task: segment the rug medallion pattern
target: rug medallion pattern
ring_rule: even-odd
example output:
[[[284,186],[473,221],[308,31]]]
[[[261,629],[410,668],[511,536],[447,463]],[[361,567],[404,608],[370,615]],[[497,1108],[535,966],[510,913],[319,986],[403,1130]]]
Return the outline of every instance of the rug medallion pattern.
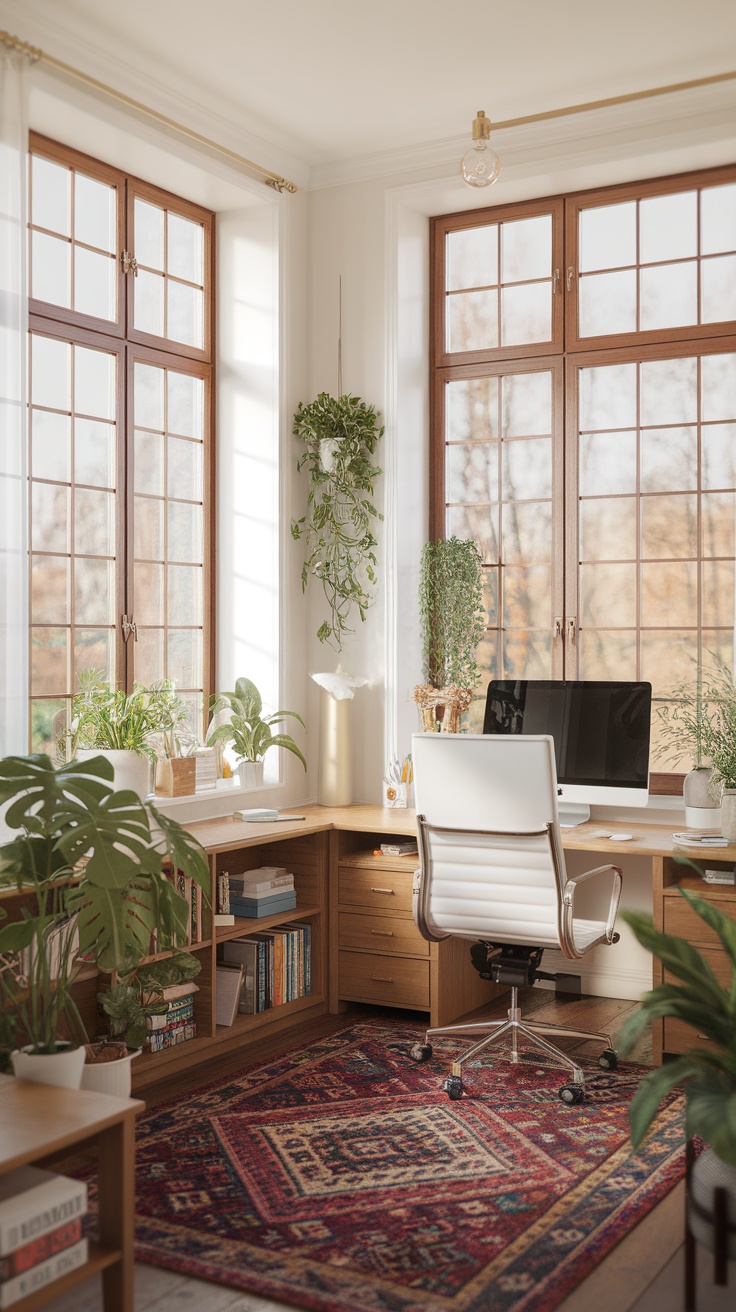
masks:
[[[586,1070],[587,1103],[566,1108],[556,1097],[561,1074],[532,1057],[514,1068],[502,1061],[469,1069],[466,1080],[469,1096],[451,1103],[442,1089],[456,1045],[451,1039],[436,1044],[433,1062],[416,1067],[407,1055],[417,1031],[404,1023],[361,1023],[239,1075],[170,1101],[138,1121],[137,1133],[137,1255],[138,1259],[320,1312],[549,1312],[676,1182],[683,1174],[682,1098],[673,1095],[642,1150],[631,1152],[626,1109],[644,1071],[630,1063],[609,1074],[590,1064]]]

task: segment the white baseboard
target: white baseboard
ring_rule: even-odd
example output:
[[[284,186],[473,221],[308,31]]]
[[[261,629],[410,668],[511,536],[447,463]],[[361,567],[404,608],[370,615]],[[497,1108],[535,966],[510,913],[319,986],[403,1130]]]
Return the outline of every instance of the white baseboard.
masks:
[[[581,981],[581,991],[594,996],[627,999],[638,1001],[653,985],[651,971],[634,970],[618,967],[593,963],[588,964],[583,960],[579,962],[569,961],[560,954],[549,951],[544,954],[543,969],[560,973],[580,975]],[[554,989],[554,981],[540,980],[534,987]]]

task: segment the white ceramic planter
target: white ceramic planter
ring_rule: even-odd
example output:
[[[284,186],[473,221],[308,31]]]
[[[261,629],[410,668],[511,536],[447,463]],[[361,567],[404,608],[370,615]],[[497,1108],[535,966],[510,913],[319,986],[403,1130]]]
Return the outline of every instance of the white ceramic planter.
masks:
[[[257,762],[252,762],[242,761],[238,764],[237,771],[238,777],[241,787],[248,789],[253,789],[263,786],[263,761]]]
[[[11,1057],[15,1076],[31,1082],[67,1088],[80,1088],[85,1058],[85,1047],[67,1048],[54,1054],[41,1054],[33,1052],[31,1047],[27,1046],[12,1053]]]
[[[693,1166],[690,1189],[691,1199],[688,1217],[690,1228],[697,1241],[713,1252],[714,1246],[713,1220],[713,1190],[719,1186],[727,1191],[727,1218],[732,1230],[726,1243],[729,1260],[736,1259],[736,1177],[736,1167],[724,1163],[710,1147],[697,1157]]]
[[[736,842],[736,789],[724,789],[722,797],[721,808],[721,832],[723,837],[732,842]]]
[[[114,771],[114,786],[116,790],[131,790],[144,801],[151,791],[151,764],[148,758],[133,751],[123,750],[89,749],[78,749],[76,755],[78,760],[87,760],[95,756],[103,756],[112,763]]]
[[[132,1076],[131,1064],[133,1059],[140,1054],[142,1049],[138,1049],[112,1062],[100,1063],[85,1063],[82,1068],[81,1087],[86,1090],[118,1097],[129,1097],[131,1092]]]
[[[711,790],[712,768],[703,766],[692,769],[685,777],[683,784],[683,798],[685,805],[685,820],[687,828],[721,830],[721,809],[714,799]]]

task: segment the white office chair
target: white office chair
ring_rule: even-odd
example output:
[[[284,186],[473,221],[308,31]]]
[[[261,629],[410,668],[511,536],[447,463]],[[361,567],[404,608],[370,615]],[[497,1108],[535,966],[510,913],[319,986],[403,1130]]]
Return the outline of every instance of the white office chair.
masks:
[[[451,1100],[462,1097],[461,1066],[501,1039],[511,1039],[511,1062],[519,1062],[518,1040],[521,1036],[572,1072],[572,1081],[558,1092],[563,1103],[583,1102],[583,1069],[548,1040],[556,1035],[607,1044],[598,1062],[606,1070],[618,1065],[610,1035],[531,1022],[522,1023],[517,988],[545,975],[539,968],[544,948],[560,949],[569,960],[579,959],[598,944],[618,941],[614,926],[623,882],[620,868],[605,864],[574,879],[567,876],[558,823],[555,758],[552,737],[437,734],[414,734],[412,746],[421,867],[414,876],[414,919],[425,940],[437,941],[452,935],[476,941],[470,955],[482,977],[512,986],[508,1020],[451,1025],[426,1031],[424,1043],[414,1045],[410,1054],[417,1063],[432,1057],[432,1036],[466,1032],[484,1035],[455,1060],[445,1086]],[[577,886],[593,878],[611,881],[610,902],[606,921],[582,920],[574,915]]]

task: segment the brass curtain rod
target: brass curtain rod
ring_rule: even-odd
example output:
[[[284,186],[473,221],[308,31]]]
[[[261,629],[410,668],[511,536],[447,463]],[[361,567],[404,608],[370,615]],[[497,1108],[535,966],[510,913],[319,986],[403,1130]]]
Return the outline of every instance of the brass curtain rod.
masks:
[[[81,82],[115,99],[154,120],[230,159],[258,175],[269,186],[279,192],[295,193],[298,189],[297,185],[249,160],[226,147],[187,127],[64,62],[0,29],[0,44],[25,54],[33,61],[42,61]],[[495,131],[572,115],[724,82],[736,79],[736,70],[606,98],[492,123]]]
[[[35,47],[7,32],[0,30],[0,44],[24,54],[33,62],[42,61],[90,87],[95,89],[158,122],[226,157],[256,174],[268,186],[279,192],[297,193],[298,185],[261,166],[169,117]]]

